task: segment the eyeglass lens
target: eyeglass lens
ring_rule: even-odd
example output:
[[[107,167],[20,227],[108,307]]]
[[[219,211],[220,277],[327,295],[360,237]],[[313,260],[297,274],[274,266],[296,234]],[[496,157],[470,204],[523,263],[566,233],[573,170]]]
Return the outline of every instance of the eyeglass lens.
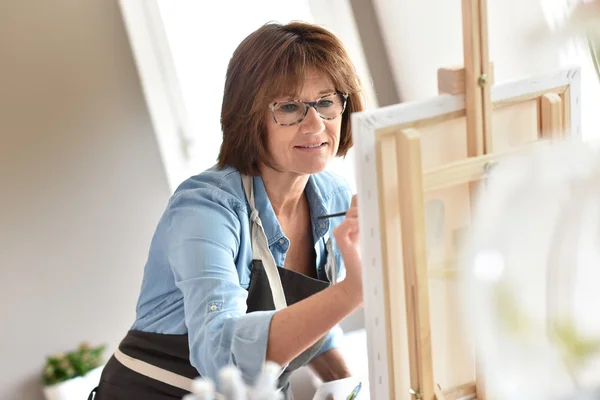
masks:
[[[286,102],[277,103],[273,109],[273,115],[277,123],[284,125],[289,125],[300,122],[306,114],[308,105],[301,101],[288,101]],[[344,112],[345,98],[340,94],[336,93],[320,98],[316,103],[316,109],[319,115],[325,119],[334,119]]]

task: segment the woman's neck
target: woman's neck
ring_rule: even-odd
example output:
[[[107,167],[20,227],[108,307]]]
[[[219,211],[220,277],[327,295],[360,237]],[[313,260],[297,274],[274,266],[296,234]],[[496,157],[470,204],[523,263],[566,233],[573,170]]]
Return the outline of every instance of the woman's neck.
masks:
[[[261,176],[269,199],[275,213],[279,217],[293,217],[300,208],[304,206],[304,191],[310,175],[302,175],[287,173],[282,173],[267,167],[261,169]]]

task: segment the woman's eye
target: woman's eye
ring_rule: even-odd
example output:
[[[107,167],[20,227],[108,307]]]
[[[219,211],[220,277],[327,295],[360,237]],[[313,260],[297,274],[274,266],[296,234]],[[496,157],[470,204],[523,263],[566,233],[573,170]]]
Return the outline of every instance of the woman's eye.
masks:
[[[299,108],[299,106],[295,103],[285,103],[287,104],[283,104],[278,108],[282,111],[287,112],[294,112],[298,110]]]
[[[320,100],[318,103],[318,107],[322,107],[324,108],[331,107],[334,103],[333,101],[329,100]]]

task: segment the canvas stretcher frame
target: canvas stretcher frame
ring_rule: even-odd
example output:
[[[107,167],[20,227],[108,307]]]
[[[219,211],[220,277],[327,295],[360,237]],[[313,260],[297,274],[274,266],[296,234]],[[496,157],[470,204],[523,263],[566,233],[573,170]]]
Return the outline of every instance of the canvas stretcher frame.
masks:
[[[474,353],[445,354],[443,362],[432,351],[432,337],[430,313],[437,308],[429,306],[431,279],[446,280],[456,272],[455,266],[430,269],[428,263],[424,199],[427,194],[462,185],[470,185],[467,195],[472,202],[476,183],[484,178],[489,168],[504,157],[548,139],[556,138],[566,133],[580,135],[580,71],[577,66],[497,85],[490,89],[490,124],[492,128],[485,140],[490,151],[471,152],[468,143],[465,94],[443,95],[423,101],[411,102],[353,114],[352,121],[355,149],[363,276],[365,315],[368,345],[371,399],[440,399],[474,398],[478,381],[440,386],[434,370],[439,369],[436,363],[447,365],[449,359],[460,365],[462,357],[473,364]],[[466,137],[458,146],[464,150],[451,160],[438,159],[436,164],[431,162],[435,147],[426,145],[428,135],[432,136],[431,144],[445,137],[445,126],[452,134]],[[501,133],[509,130],[520,133],[507,138]]]

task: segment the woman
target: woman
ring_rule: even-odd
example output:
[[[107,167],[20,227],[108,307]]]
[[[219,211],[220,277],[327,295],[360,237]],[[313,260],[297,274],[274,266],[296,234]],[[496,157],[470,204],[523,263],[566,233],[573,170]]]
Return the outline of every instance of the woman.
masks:
[[[223,139],[217,166],[185,181],[172,196],[153,236],[133,326],[105,368],[99,387],[95,389],[95,399],[179,399],[190,390],[190,379],[201,376],[217,380],[219,370],[230,363],[238,367],[247,383],[252,384],[268,359],[282,366],[279,385],[289,399],[289,373],[304,365],[310,365],[324,381],[346,378],[350,373],[338,349],[341,332],[337,324],[362,305],[361,263],[358,251],[358,228],[356,204],[346,183],[324,170],[335,156],[344,156],[352,145],[349,113],[362,110],[359,81],[341,42],[329,32],[311,24],[293,23],[287,25],[267,24],[248,36],[236,49],[228,67],[221,116]],[[319,216],[348,210],[346,217],[319,220]],[[345,280],[338,279],[345,271]]]

